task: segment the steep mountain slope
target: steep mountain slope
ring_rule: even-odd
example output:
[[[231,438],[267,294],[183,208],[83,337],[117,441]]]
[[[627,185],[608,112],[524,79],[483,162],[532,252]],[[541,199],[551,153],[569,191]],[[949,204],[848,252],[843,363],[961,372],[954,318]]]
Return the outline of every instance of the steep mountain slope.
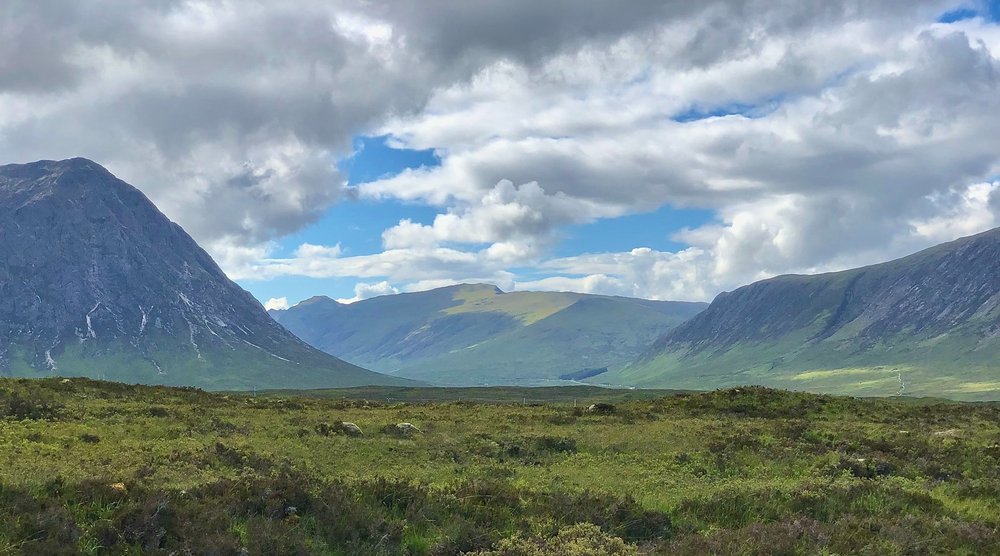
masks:
[[[824,391],[877,395],[904,393],[983,399],[1000,397],[1000,229],[941,245],[889,263],[816,276],[781,276],[719,295],[706,311],[668,333],[636,363],[614,375],[614,380],[648,386],[713,388],[719,386],[754,383]]]
[[[445,385],[518,384],[542,384],[560,380],[560,376],[589,370],[616,369],[635,358],[662,333],[705,308],[706,304],[653,301],[557,292],[504,292],[491,285],[472,284],[448,287],[424,292],[378,297],[345,306],[328,298],[313,298],[285,311],[271,311],[275,319],[311,344],[347,360],[385,372]]]
[[[359,368],[311,348],[271,320],[257,301],[227,278],[210,257],[183,230],[160,213],[142,193],[85,158],[0,167],[0,374],[10,376],[83,375],[121,381],[220,388],[309,387],[396,383],[400,381]]]

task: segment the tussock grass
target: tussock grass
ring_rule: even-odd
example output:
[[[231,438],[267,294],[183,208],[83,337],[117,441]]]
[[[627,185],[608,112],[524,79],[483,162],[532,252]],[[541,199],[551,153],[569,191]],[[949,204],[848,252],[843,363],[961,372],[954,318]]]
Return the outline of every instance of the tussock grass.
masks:
[[[1000,553],[1000,406],[985,404],[919,403],[809,395],[752,387],[649,399],[615,400],[614,413],[592,414],[568,404],[390,403],[376,394],[372,400],[213,394],[195,390],[56,379],[0,381],[0,554],[125,554],[148,553],[277,554],[689,554]],[[387,423],[413,422],[420,432],[405,436],[385,432]],[[356,423],[365,434],[357,437],[329,432],[337,422]]]

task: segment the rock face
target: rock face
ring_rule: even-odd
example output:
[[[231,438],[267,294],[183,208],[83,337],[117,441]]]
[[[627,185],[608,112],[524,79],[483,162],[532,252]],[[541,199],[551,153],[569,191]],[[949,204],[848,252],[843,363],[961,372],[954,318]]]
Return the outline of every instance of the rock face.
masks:
[[[167,219],[142,193],[88,159],[0,166],[0,374],[17,376],[82,375],[123,381],[225,388],[335,386],[400,382],[346,363],[307,346],[268,317],[258,301],[227,278],[211,258],[181,228]]]
[[[708,309],[664,335],[640,361],[622,372],[620,378],[642,384],[710,387],[755,383],[807,388],[818,384],[824,390],[887,394],[902,392],[961,397],[1000,397],[1000,228],[935,247],[895,261],[847,271],[813,276],[783,276],[758,282],[718,296]],[[864,371],[882,366],[882,376]],[[852,388],[866,383],[872,390]]]

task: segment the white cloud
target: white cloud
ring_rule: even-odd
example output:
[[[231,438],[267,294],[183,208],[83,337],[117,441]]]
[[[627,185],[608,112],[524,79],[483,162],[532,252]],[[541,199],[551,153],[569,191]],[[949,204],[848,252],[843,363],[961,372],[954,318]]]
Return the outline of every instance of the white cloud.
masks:
[[[265,302],[264,307],[267,311],[274,310],[285,310],[289,308],[289,304],[286,297],[279,298],[272,298]]]
[[[831,270],[880,261],[996,225],[997,195],[988,184],[970,185],[996,173],[1000,163],[993,139],[1000,130],[1000,66],[994,46],[995,24],[952,26],[876,21],[855,22],[798,36],[764,33],[758,48],[735,52],[733,57],[700,68],[678,68],[684,60],[644,58],[628,39],[602,53],[608,64],[580,64],[581,57],[597,55],[585,49],[532,68],[500,61],[464,87],[453,87],[432,98],[429,111],[391,122],[386,128],[418,147],[437,146],[447,153],[440,168],[412,172],[361,186],[362,195],[425,201],[448,209],[432,226],[408,226],[407,235],[426,245],[447,239],[484,241],[511,266],[532,266],[558,275],[518,281],[518,287],[563,288],[663,298],[706,299],[723,290],[778,273]],[[692,247],[674,254],[639,249],[542,261],[545,249],[516,249],[551,232],[518,234],[492,225],[492,219],[467,207],[488,206],[497,178],[529,183],[569,205],[601,207],[613,214],[641,211],[666,204],[714,209],[719,221],[676,235]],[[669,117],[690,106],[754,105],[770,98],[768,112],[676,122]],[[497,212],[496,219],[517,224],[521,215]],[[581,221],[602,216],[579,211]],[[575,220],[554,218],[553,228]]]
[[[1000,116],[1000,26],[979,18],[945,25],[933,21],[953,3],[936,1],[766,3],[750,0],[700,2],[552,0],[548,2],[456,3],[442,0],[254,2],[123,2],[55,3],[16,0],[0,14],[0,158],[11,161],[88,155],[145,191],[171,217],[191,232],[234,278],[264,279],[278,275],[364,279],[355,295],[463,281],[489,281],[509,288],[571,289],[659,298],[706,299],[723,289],[776,273],[827,270],[882,260],[997,224]],[[288,257],[275,257],[278,239],[302,228],[347,194],[431,205],[440,212],[430,224],[404,220],[384,231],[379,253],[347,257],[334,236],[322,245],[303,244]],[[689,246],[673,254],[644,248],[552,258],[563,228],[666,206],[713,210],[715,221],[676,235]],[[389,133],[403,146],[435,149],[443,163],[347,189],[333,162],[359,133]]]
[[[630,295],[628,288],[621,279],[602,274],[594,274],[576,278],[561,276],[556,276],[535,280],[518,281],[514,289],[526,291],[568,291],[584,293],[610,295]]]
[[[923,220],[911,222],[917,235],[934,243],[948,241],[956,237],[972,235],[984,230],[1000,226],[1000,182],[996,181],[991,183],[978,183],[963,189],[952,190],[946,193],[934,194],[929,197],[929,201],[937,208],[937,214]]]
[[[295,250],[294,255],[297,258],[337,258],[341,256],[342,249],[339,243],[333,246],[326,246],[303,243]]]
[[[0,14],[0,160],[14,162],[80,156],[90,157],[147,193],[162,210],[207,245],[227,243],[229,248],[243,248],[285,235],[316,219],[344,194],[343,179],[334,166],[335,158],[350,152],[352,136],[381,121],[388,114],[418,109],[442,77],[433,60],[405,47],[388,22],[355,0],[285,2],[266,0],[255,2],[167,0],[153,3],[98,0],[82,4],[10,0]]]
[[[374,297],[399,293],[399,290],[391,285],[387,280],[375,283],[360,283],[356,284],[354,289],[355,295],[351,298],[336,300],[341,303],[353,303]]]
[[[528,261],[541,255],[552,241],[558,228],[566,224],[590,222],[600,217],[616,216],[625,211],[616,207],[603,205],[584,199],[576,199],[564,194],[548,195],[535,181],[518,186],[503,179],[473,204],[458,203],[446,213],[437,215],[431,225],[420,225],[406,219],[383,233],[383,243],[386,249],[428,249],[451,243],[489,245],[481,254],[487,259],[513,264]]]

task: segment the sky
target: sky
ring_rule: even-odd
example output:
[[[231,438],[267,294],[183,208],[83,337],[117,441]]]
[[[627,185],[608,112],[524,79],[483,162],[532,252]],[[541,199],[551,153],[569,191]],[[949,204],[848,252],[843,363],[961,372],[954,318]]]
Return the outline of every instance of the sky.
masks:
[[[137,187],[195,238],[231,277],[270,307],[280,308],[318,294],[348,301],[463,282],[490,282],[506,290],[563,290],[677,300],[709,300],[719,293],[776,274],[827,272],[886,260],[1000,224],[1000,1],[824,0],[595,1],[323,0],[91,0],[6,0],[0,8],[0,162],[11,163],[85,156]]]

